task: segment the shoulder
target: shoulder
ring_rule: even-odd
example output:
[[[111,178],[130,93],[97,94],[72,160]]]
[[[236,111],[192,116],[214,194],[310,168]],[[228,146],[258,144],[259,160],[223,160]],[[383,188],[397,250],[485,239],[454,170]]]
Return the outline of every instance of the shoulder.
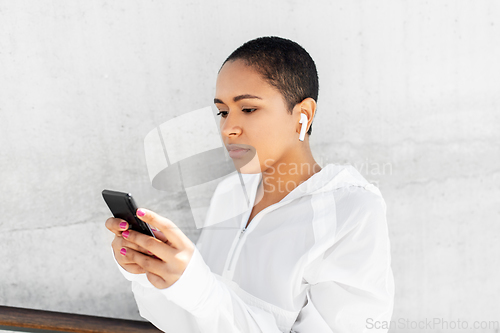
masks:
[[[385,203],[378,189],[369,186],[345,186],[335,189],[322,197],[332,203],[328,208],[328,219],[314,222],[324,231],[324,237],[318,237],[315,245],[310,252],[312,258],[306,278],[309,283],[339,279],[338,272],[344,272],[346,267],[352,268],[352,276],[347,277],[345,281],[352,284],[355,279],[363,278],[364,274],[358,274],[363,269],[366,273],[371,269],[376,269],[373,263],[379,262],[381,267],[385,267],[390,259],[390,244],[388,234]]]
[[[355,228],[365,227],[368,229],[386,227],[386,204],[379,190],[372,185],[369,185],[374,187],[351,186],[338,189],[334,192],[335,201],[337,238],[343,234]]]

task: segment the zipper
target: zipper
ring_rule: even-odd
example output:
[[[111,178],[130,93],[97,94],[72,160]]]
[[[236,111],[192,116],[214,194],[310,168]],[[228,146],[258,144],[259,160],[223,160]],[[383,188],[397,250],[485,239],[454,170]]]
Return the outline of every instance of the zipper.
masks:
[[[239,246],[241,240],[245,232],[250,224],[254,224],[255,224],[261,219],[263,214],[269,211],[271,211],[280,207],[288,203],[288,199],[287,201],[281,201],[272,205],[267,207],[259,212],[252,220],[251,223],[246,226],[241,231],[238,237],[238,240],[231,256],[230,262],[229,262],[227,270],[228,272],[232,272],[234,269],[233,265],[233,261]]]
[[[277,203],[274,204],[269,206],[262,210],[252,219],[251,223],[244,227],[239,234],[237,242],[235,246],[228,265],[226,273],[230,271],[231,275],[230,279],[232,280],[232,273],[234,269],[233,265],[233,261],[237,251],[240,244],[240,242],[245,232],[250,224],[254,224],[258,222],[257,219],[261,219],[263,214],[269,211],[275,210],[276,209],[290,202],[290,200],[283,201],[289,196],[287,194],[287,196]]]
[[[245,226],[241,231],[238,237],[238,240],[235,247],[230,260],[228,267],[228,271],[231,271],[232,269],[232,263],[239,244],[241,239],[245,232],[247,228],[247,226]]]

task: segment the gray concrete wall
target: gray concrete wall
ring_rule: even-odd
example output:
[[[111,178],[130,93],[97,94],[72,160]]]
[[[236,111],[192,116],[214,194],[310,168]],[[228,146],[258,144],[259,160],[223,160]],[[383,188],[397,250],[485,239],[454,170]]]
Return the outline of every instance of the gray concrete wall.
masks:
[[[193,241],[197,239],[185,195],[154,190],[149,180],[143,145],[144,136],[153,128],[177,115],[212,104],[217,71],[225,57],[243,42],[261,35],[277,35],[295,40],[306,48],[316,61],[320,78],[320,95],[310,143],[319,163],[351,163],[380,188],[387,202],[396,288],[394,320],[416,322],[438,318],[448,321],[499,321],[500,237],[500,8],[499,1],[321,1],[314,3],[290,1],[236,3],[232,1],[205,2],[123,1],[0,1],[0,304],[6,305],[123,318],[140,318],[127,281],[121,277],[110,256],[111,235],[103,225],[109,214],[99,192],[105,188],[131,191],[141,205],[163,214],[181,226]],[[392,328],[391,332],[412,332],[409,327]],[[442,332],[439,325],[424,331]],[[485,327],[474,332],[495,332]]]

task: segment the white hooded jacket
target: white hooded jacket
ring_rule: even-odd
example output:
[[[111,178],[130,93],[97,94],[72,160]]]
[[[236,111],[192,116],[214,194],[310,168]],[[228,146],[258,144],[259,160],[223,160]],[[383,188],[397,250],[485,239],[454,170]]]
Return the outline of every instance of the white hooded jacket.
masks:
[[[154,287],[143,274],[132,274],[117,265],[125,277],[132,282],[132,289],[141,315],[165,332],[185,333],[222,333],[253,332],[274,333],[285,332],[308,333],[324,333],[387,332],[387,329],[376,329],[390,321],[393,309],[394,287],[386,214],[386,206],[379,190],[351,166],[329,164],[298,186],[279,202],[267,207],[256,215],[244,230],[252,209],[261,175],[243,175],[249,190],[251,204],[248,211],[211,226],[209,213],[191,260],[180,279],[168,288],[160,290]],[[235,204],[215,191],[209,209],[214,212],[217,206],[227,210]]]

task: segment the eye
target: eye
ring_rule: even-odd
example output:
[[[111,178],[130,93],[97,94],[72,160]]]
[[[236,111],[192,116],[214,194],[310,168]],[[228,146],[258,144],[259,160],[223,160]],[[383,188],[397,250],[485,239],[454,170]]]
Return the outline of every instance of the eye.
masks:
[[[255,111],[256,110],[258,109],[255,108],[246,108],[241,110],[246,113],[251,113]],[[218,115],[221,115],[221,117],[226,118],[228,114],[228,112],[226,111],[219,111],[220,112],[216,114]]]

